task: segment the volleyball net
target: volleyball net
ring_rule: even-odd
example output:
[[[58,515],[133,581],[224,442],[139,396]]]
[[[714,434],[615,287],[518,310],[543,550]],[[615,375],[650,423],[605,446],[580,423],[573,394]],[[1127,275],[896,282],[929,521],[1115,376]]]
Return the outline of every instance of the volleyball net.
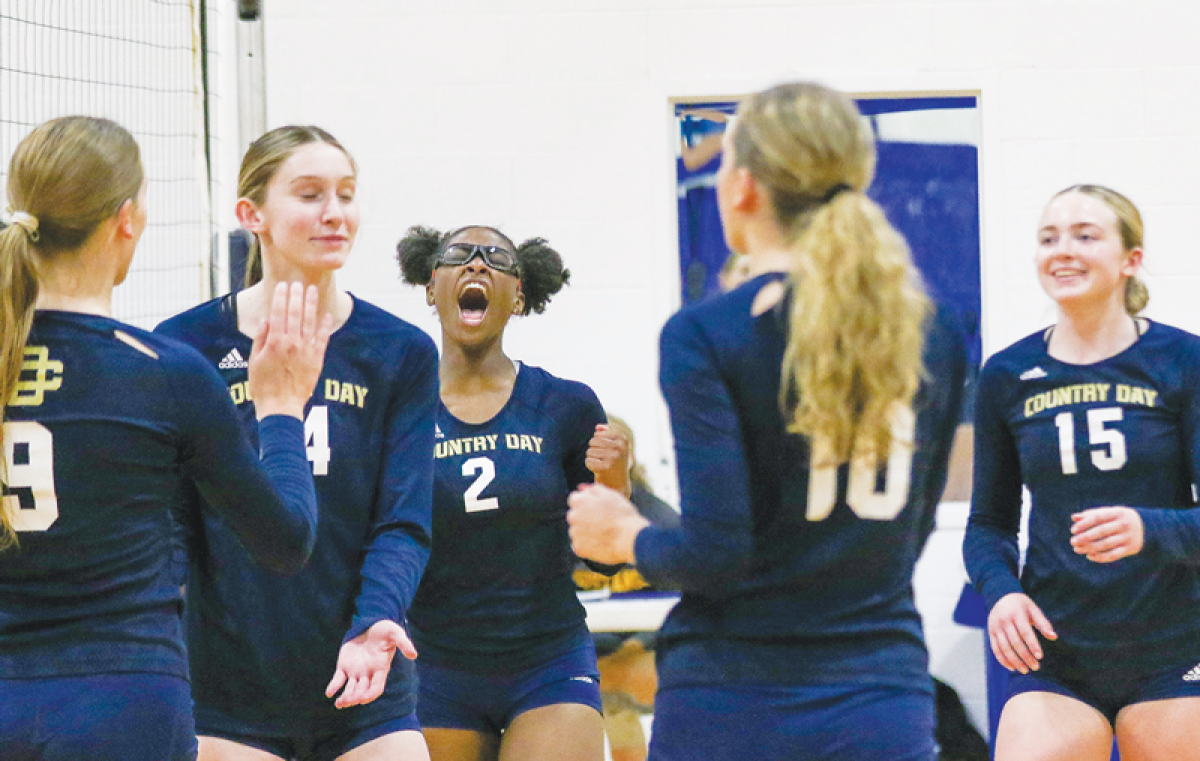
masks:
[[[129,129],[140,145],[148,183],[148,224],[125,284],[114,292],[114,316],[148,329],[161,320],[212,295],[214,224],[210,208],[211,178],[206,105],[212,96],[205,84],[206,53],[203,41],[210,12],[204,0],[5,0],[0,6],[0,183],[6,186],[9,160],[19,141],[35,126],[54,117],[79,114],[109,118]]]

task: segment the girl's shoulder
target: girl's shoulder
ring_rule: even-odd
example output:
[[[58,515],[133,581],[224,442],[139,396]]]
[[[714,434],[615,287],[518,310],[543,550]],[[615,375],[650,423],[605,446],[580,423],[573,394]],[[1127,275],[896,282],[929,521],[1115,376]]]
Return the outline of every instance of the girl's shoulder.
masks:
[[[600,406],[598,398],[594,391],[584,383],[559,377],[540,367],[521,363],[516,384],[513,391],[514,400],[526,406],[538,409],[548,414],[556,415],[581,408],[594,408]]]

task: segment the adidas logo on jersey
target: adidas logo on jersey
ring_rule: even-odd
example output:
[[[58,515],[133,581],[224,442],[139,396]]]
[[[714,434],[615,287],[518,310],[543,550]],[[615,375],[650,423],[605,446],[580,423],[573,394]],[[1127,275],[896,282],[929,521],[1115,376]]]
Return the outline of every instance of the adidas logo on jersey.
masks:
[[[1200,663],[1186,673],[1182,678],[1185,681],[1189,682],[1200,681]]]
[[[445,437],[444,433],[441,431],[440,427],[435,422],[435,439],[444,439]]]
[[[248,368],[248,363],[236,348],[233,348],[218,364],[219,369],[243,369]]]
[[[1019,379],[1023,381],[1045,378],[1048,373],[1039,366],[1038,366],[1026,371],[1019,376]]]

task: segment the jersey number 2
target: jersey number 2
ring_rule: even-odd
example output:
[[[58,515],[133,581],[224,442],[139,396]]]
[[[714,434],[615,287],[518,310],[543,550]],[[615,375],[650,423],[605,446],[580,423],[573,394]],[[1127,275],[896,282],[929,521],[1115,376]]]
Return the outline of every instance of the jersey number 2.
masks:
[[[48,530],[57,520],[59,514],[54,477],[53,435],[44,425],[32,421],[4,422],[4,450],[7,480],[3,494],[4,507],[12,519],[13,528],[20,532],[39,532]]]
[[[907,504],[912,462],[912,443],[915,431],[915,416],[911,409],[898,407],[893,416],[892,432],[894,444],[887,463],[882,492],[877,489],[879,472],[878,461],[855,457],[850,465],[846,503],[858,518],[869,520],[893,520]],[[809,521],[821,521],[828,517],[837,501],[837,465],[817,467],[810,463],[809,485],[806,516]]]
[[[467,477],[480,474],[465,492],[464,497],[465,508],[467,513],[499,509],[498,497],[480,498],[480,494],[495,479],[495,465],[488,457],[475,457],[464,461],[462,468],[462,476]]]

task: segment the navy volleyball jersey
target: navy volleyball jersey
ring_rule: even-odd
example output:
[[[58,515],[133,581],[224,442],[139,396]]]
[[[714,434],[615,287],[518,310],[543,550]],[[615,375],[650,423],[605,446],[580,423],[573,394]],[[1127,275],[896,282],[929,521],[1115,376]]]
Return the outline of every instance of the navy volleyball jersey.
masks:
[[[280,571],[294,572],[305,562],[314,538],[317,504],[303,455],[300,421],[276,415],[264,421],[263,462],[245,439],[221,379],[193,349],[106,317],[69,312],[37,311],[18,386],[6,412],[4,440],[8,466],[4,499],[14,518],[20,545],[0,553],[0,678],[40,677],[145,672],[187,677],[176,570],[171,565],[173,511],[191,515],[197,510],[196,489],[207,498],[218,520],[263,562]],[[250,557],[238,546],[234,550],[249,565]]]
[[[409,615],[421,660],[461,668],[492,670],[519,667],[587,635],[584,611],[575,594],[572,572],[574,565],[566,522],[567,496],[580,484],[594,480],[584,461],[596,425],[606,423],[605,413],[593,391],[581,383],[560,379],[539,368],[521,364],[510,399],[493,419],[477,426],[459,421],[439,403],[435,457],[434,544],[431,560]]]
[[[1047,355],[1047,332],[1033,334],[988,359],[980,379],[976,418],[975,466],[972,511],[965,542],[965,556],[970,577],[990,607],[1009,592],[1026,592],[1039,606],[1058,632],[1060,647],[1116,649],[1123,662],[1149,662],[1195,649],[1200,625],[1200,517],[1192,487],[1200,478],[1200,337],[1153,321],[1134,345],[1115,356],[1090,365],[1069,365]],[[1102,565],[1075,554],[1070,543],[1073,512],[1106,505],[1136,507],[1145,526],[1145,544],[1140,554]],[[1028,557],[1018,582],[1018,554],[1022,485],[1028,487],[1031,500]]]
[[[652,585],[682,588],[682,599],[665,622],[658,639],[661,685],[665,688],[691,685],[861,683],[931,691],[920,619],[914,606],[911,577],[944,485],[949,451],[957,423],[966,356],[959,333],[942,310],[930,319],[924,350],[925,379],[915,400],[915,448],[895,453],[885,469],[811,468],[809,439],[788,433],[779,405],[780,370],[787,337],[786,303],[755,318],[751,304],[762,286],[785,276],[772,273],[757,277],[729,294],[687,307],[672,317],[662,331],[660,382],[670,409],[680,484],[681,528],[646,527],[635,542],[638,568]]]
[[[188,633],[198,728],[250,734],[299,737],[373,724],[412,712],[416,701],[412,662],[397,654],[384,695],[372,703],[339,712],[323,692],[333,674],[341,644],[383,619],[403,621],[428,557],[430,541],[433,430],[437,383],[437,351],[426,333],[357,298],[348,321],[331,336],[318,386],[306,412],[305,436],[320,509],[317,543],[307,567],[297,576],[284,579],[257,571],[232,550],[229,533],[214,521],[205,521],[195,542],[209,551],[194,553],[188,585]],[[248,397],[246,361],[253,341],[238,330],[235,298],[227,295],[163,322],[157,330],[194,345],[223,376],[240,415],[246,435],[257,438],[253,401]]]

